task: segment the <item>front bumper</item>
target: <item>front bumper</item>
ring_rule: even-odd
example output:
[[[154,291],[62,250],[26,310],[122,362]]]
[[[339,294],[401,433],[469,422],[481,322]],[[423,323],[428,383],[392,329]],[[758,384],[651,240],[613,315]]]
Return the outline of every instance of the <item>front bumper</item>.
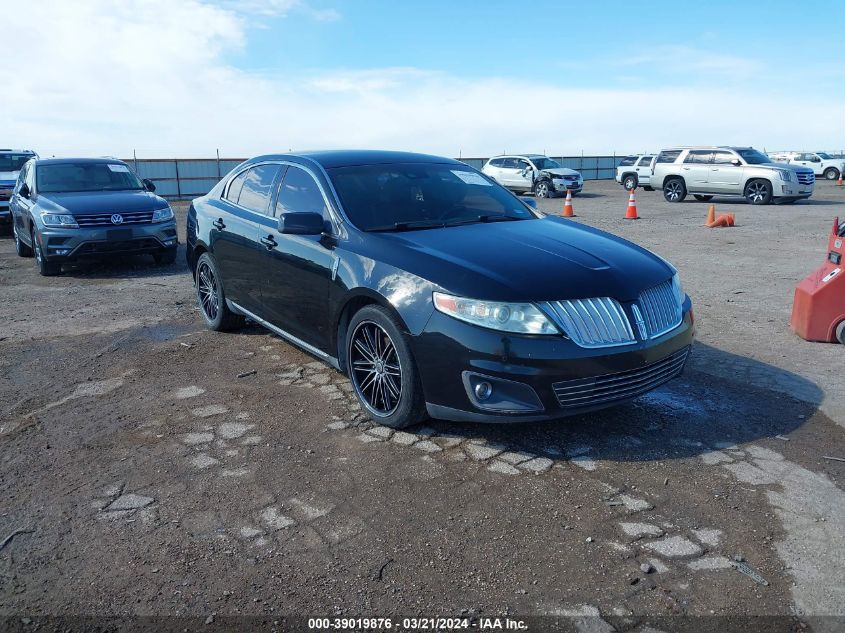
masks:
[[[42,227],[38,233],[45,259],[52,262],[63,262],[121,254],[133,254],[154,253],[176,248],[178,244],[175,220],[153,224],[139,224],[117,228],[100,227],[94,228],[63,229]]]
[[[693,340],[694,329],[690,304],[687,298],[681,325],[657,338],[620,347],[592,349],[583,348],[563,337],[535,337],[509,334],[475,327],[435,311],[423,332],[413,339],[415,357],[419,369],[429,415],[446,420],[501,423],[551,420],[605,408],[629,401],[667,382],[682,372]],[[494,395],[500,387],[505,396],[497,401],[504,402],[508,410],[491,410],[488,403],[480,403],[473,391],[473,384],[486,379],[492,386]]]
[[[572,191],[572,192],[576,193],[581,191],[583,187],[583,180],[577,180],[573,181],[562,179],[555,179],[552,181],[555,191],[560,192]]]

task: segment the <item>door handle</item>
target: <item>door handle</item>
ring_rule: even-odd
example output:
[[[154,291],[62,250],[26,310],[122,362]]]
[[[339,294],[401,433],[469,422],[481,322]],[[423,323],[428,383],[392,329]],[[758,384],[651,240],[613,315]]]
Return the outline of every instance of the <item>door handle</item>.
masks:
[[[220,230],[224,229],[226,225],[225,224],[222,219],[223,218],[218,218],[217,220],[212,223],[212,224],[216,229]]]
[[[272,235],[268,235],[267,237],[260,239],[261,243],[265,245],[268,250],[272,250],[274,248],[278,245]]]
[[[690,170],[690,168],[688,167],[682,167],[683,170]]]

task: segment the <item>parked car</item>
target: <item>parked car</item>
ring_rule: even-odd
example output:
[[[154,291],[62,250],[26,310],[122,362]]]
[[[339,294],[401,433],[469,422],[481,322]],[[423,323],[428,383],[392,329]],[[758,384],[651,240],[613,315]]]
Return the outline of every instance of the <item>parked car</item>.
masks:
[[[681,374],[693,337],[691,301],[682,291],[676,270],[663,259],[619,237],[558,217],[544,215],[477,170],[452,159],[408,153],[375,151],[330,151],[259,156],[239,165],[206,195],[193,201],[187,214],[188,262],[194,273],[198,302],[207,326],[215,331],[238,328],[247,317],[346,373],[366,413],[393,428],[414,424],[426,415],[447,420],[502,422],[550,419],[610,406],[634,398]]]
[[[711,147],[680,147],[661,151],[652,163],[651,186],[663,191],[665,199],[670,202],[682,202],[690,192],[698,201],[708,201],[717,195],[744,196],[749,203],[757,205],[778,202],[790,203],[810,197],[814,191],[815,177],[812,170],[804,167],[773,163],[769,157],[750,147],[715,146]]]
[[[616,170],[616,182],[623,185],[628,191],[641,186],[647,190],[651,190],[650,184],[651,168],[651,162],[654,156],[649,154],[642,154],[640,155],[633,155],[622,159]]]
[[[572,169],[561,167],[559,163],[545,156],[536,154],[524,154],[522,155],[504,155],[491,158],[482,168],[482,172],[496,180],[500,184],[514,191],[525,193],[531,193],[540,198],[552,197],[559,193],[565,195],[568,190],[575,196],[583,189],[583,179],[580,173]]]
[[[780,162],[807,167],[813,170],[816,176],[823,176],[828,180],[837,180],[841,174],[845,173],[845,160],[839,158],[835,158],[824,152],[776,152],[767,154],[774,162]]]
[[[9,204],[20,170],[26,162],[33,158],[37,158],[37,154],[31,150],[0,149],[0,224],[11,224],[11,216],[9,208]]]
[[[63,263],[82,259],[129,253],[150,253],[160,265],[175,262],[178,240],[173,211],[167,202],[153,193],[155,186],[148,180],[141,181],[124,162],[112,159],[67,158],[63,159],[32,159],[25,164],[19,175],[11,200],[12,221],[17,253],[23,257],[35,256],[41,275],[59,275]]]

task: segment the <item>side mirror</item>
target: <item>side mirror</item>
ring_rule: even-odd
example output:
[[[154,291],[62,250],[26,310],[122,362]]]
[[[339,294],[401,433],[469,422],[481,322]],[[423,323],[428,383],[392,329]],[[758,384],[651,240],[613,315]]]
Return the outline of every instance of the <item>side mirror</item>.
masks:
[[[147,191],[151,192],[155,192],[156,188],[154,183],[149,179],[146,178],[142,180],[142,183]]]
[[[29,198],[31,194],[30,190],[27,184],[25,183],[23,184],[22,184],[18,192],[20,196],[25,198]]]
[[[741,166],[741,164],[742,164],[740,160],[735,158],[730,161],[730,164],[734,166]]]
[[[320,235],[324,232],[325,224],[322,214],[309,212],[296,212],[292,213],[285,213],[280,216],[278,222],[278,232],[282,234],[305,235]]]
[[[537,203],[535,199],[530,197],[520,197],[520,200],[526,204],[527,205],[535,209],[537,209]]]

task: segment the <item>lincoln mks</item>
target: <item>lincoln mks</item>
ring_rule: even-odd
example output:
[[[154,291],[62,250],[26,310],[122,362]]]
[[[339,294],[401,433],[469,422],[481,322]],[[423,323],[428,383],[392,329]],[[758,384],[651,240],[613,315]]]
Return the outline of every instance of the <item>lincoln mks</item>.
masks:
[[[675,270],[667,261],[628,241],[572,221],[543,214],[486,175],[456,160],[418,154],[375,151],[329,151],[261,156],[242,163],[190,207],[187,219],[187,253],[202,314],[211,330],[231,330],[249,318],[347,374],[362,405],[373,419],[392,427],[408,426],[426,417],[463,421],[502,422],[555,419],[628,401],[681,374],[693,339],[693,313]]]

